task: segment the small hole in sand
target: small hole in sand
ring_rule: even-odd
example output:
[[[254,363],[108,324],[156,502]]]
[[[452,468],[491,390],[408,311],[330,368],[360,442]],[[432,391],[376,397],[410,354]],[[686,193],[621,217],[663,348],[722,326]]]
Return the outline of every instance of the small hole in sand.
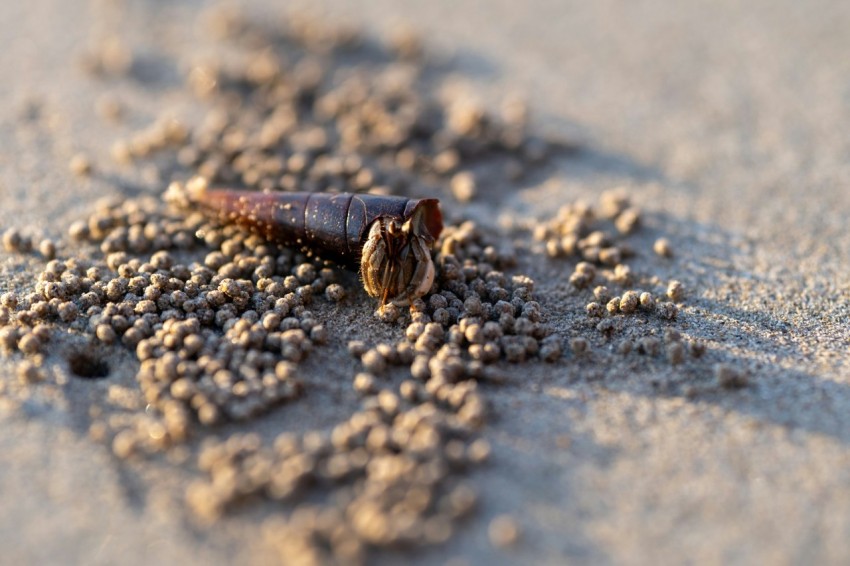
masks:
[[[84,352],[75,352],[70,355],[68,359],[69,367],[74,376],[85,379],[98,379],[107,377],[109,374],[109,368],[107,364],[90,353]]]

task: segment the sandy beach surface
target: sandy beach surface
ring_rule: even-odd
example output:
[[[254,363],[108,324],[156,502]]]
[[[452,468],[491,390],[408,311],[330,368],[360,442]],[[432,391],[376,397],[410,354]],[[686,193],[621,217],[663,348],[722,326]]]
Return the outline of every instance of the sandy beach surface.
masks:
[[[535,131],[568,140],[580,147],[505,190],[483,195],[456,213],[492,227],[521,249],[536,249],[522,227],[551,217],[561,205],[581,199],[594,203],[601,191],[623,185],[644,213],[642,227],[629,241],[640,252],[630,266],[664,284],[679,279],[687,290],[675,329],[707,346],[704,357],[673,366],[662,356],[622,355],[587,322],[584,306],[593,297],[567,284],[576,261],[523,253],[516,270],[531,276],[546,319],[563,339],[565,355],[554,363],[503,364],[508,382],[484,386],[492,415],[480,433],[492,446],[490,461],[465,476],[480,494],[477,509],[443,545],[374,552],[374,563],[456,564],[845,563],[850,559],[850,143],[850,4],[838,1],[579,1],[349,2],[321,0],[310,7],[381,37],[408,23],[446,65],[445,78],[494,108],[509,94],[527,99]],[[108,158],[113,141],[149,124],[166,105],[193,116],[182,79],[203,37],[197,19],[204,2],[70,2],[0,2],[0,228],[17,227],[61,240],[74,220],[86,217],[99,197],[160,194],[166,182],[140,167],[121,168]],[[59,386],[17,386],[17,356],[0,361],[0,508],[0,552],[10,564],[215,564],[280,560],[260,548],[258,530],[277,509],[265,503],[243,506],[211,526],[196,525],[185,507],[185,486],[200,474],[185,453],[122,460],[89,435],[94,406],[133,385],[138,363],[128,350],[109,349],[107,379],[79,380],[62,367],[68,344],[60,341],[47,357],[66,377]],[[359,405],[349,380],[360,369],[344,347],[349,340],[397,340],[405,329],[374,320],[371,300],[361,293],[343,306],[320,309],[331,338],[306,361],[307,395],[258,419],[221,426],[215,434],[254,431],[272,438],[277,432],[329,428]],[[133,77],[94,79],[81,71],[77,59],[92,41],[116,29],[135,55]],[[40,256],[0,252],[0,292],[28,289],[44,263]],[[520,538],[508,548],[499,548],[488,533],[492,518],[507,514],[520,526]],[[108,91],[129,109],[118,124],[99,118],[95,102]],[[748,383],[742,388],[721,387],[715,374],[718,363],[741,373]],[[69,172],[69,160],[80,151],[91,158],[95,172],[84,179]],[[674,253],[669,260],[650,253],[659,237],[668,238]],[[568,347],[574,337],[588,337],[589,351],[579,356]],[[272,2],[247,2],[248,13],[272,13]]]

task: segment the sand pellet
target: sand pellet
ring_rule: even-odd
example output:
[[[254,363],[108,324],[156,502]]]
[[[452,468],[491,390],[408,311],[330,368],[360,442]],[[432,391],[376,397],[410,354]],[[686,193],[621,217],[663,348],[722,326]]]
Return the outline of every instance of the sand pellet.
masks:
[[[499,548],[507,548],[513,546],[518,542],[520,535],[520,529],[518,524],[514,518],[508,515],[500,515],[491,520],[488,529],[488,535],[492,544]]]

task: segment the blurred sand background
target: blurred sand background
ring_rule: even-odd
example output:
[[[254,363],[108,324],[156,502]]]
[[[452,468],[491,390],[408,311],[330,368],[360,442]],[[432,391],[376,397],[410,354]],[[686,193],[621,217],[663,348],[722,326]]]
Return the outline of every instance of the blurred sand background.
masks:
[[[651,267],[660,277],[681,279],[691,293],[681,322],[689,333],[707,340],[710,359],[744,366],[752,383],[741,391],[712,390],[692,397],[664,390],[654,365],[574,363],[568,356],[556,365],[522,366],[522,378],[490,393],[497,416],[484,433],[495,447],[492,462],[471,476],[483,493],[480,511],[446,545],[419,553],[414,562],[434,565],[456,557],[472,563],[846,563],[850,558],[850,249],[850,135],[850,3],[835,1],[528,1],[419,2],[370,0],[355,3],[323,0],[311,6],[380,35],[410,22],[435,52],[453,57],[453,71],[489,104],[512,92],[528,98],[538,129],[577,140],[585,150],[558,161],[550,177],[472,207],[470,214],[496,221],[505,216],[547,217],[559,204],[618,185],[628,185],[648,216],[642,242],[666,235],[676,250],[675,260]],[[108,166],[108,148],[119,135],[150,122],[165,102],[180,105],[181,66],[201,31],[193,22],[204,2],[127,2],[123,13],[81,1],[34,0],[0,3],[0,226],[33,227],[58,237],[102,195],[120,194],[107,173],[82,182],[68,172],[68,160],[80,150]],[[196,529],[184,518],[179,501],[185,473],[166,460],[123,464],[86,436],[88,400],[104,382],[70,381],[63,399],[0,405],[0,551],[9,563],[211,564],[258,558],[250,542],[260,512],[246,511],[210,530]],[[81,74],[74,56],[113,25],[141,59],[144,80],[101,83]],[[258,428],[321,426],[357,402],[342,384],[257,423]],[[555,326],[568,336],[578,313],[566,311],[565,264],[540,260],[522,266],[538,283],[537,294]],[[508,511],[521,523],[524,538],[512,551],[494,550],[487,538],[488,518]],[[1,253],[0,291],[23,285],[41,261]],[[124,126],[117,127],[97,118],[92,103],[107,88],[133,108]],[[354,368],[343,348],[346,321],[341,321],[340,340],[312,363]],[[377,336],[388,331],[366,317],[351,317]],[[132,378],[132,369],[116,361],[113,379]],[[161,189],[136,172],[138,191]],[[273,2],[247,2],[251,10],[271,10]],[[36,104],[40,119],[27,118]]]

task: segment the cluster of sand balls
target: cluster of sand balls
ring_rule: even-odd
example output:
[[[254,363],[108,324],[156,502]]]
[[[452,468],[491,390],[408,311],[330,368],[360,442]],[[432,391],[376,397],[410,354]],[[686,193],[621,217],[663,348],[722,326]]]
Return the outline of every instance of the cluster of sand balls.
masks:
[[[266,448],[251,434],[206,442],[197,462],[210,479],[195,482],[186,493],[190,506],[201,519],[214,520],[244,498],[259,495],[273,500],[296,501],[311,486],[335,493],[330,503],[297,506],[289,518],[266,525],[268,540],[286,556],[297,555],[320,562],[331,556],[343,562],[359,559],[368,548],[442,542],[452,534],[455,522],[469,514],[478,499],[474,490],[459,479],[464,470],[487,460],[490,446],[476,435],[486,420],[488,403],[478,388],[478,379],[495,378],[488,366],[499,359],[518,361],[535,355],[553,361],[560,353],[560,342],[543,323],[539,305],[532,300],[533,281],[523,276],[508,277],[498,270],[516,262],[511,251],[497,251],[471,222],[446,231],[438,254],[439,278],[435,291],[415,303],[409,314],[396,311],[394,319],[410,320],[403,339],[389,349],[383,343],[361,353],[364,369],[383,374],[387,363],[409,365],[409,376],[394,388],[383,387],[372,374],[358,373],[352,384],[366,396],[362,409],[329,431],[282,435]],[[300,394],[296,365],[316,346],[327,341],[326,331],[307,308],[315,296],[334,301],[334,271],[285,249],[274,248],[234,228],[213,226],[191,216],[183,219],[183,230],[156,230],[164,249],[140,259],[119,248],[148,249],[124,237],[138,225],[170,225],[181,220],[164,209],[141,215],[139,203],[104,204],[73,235],[111,249],[102,262],[50,261],[33,291],[23,296],[8,292],[2,296],[3,345],[35,360],[45,350],[55,327],[63,325],[88,334],[106,344],[122,344],[134,350],[141,366],[136,377],[145,401],[160,417],[142,416],[112,434],[112,448],[119,457],[165,449],[188,439],[194,426],[249,417]],[[108,438],[110,433],[102,423],[93,425],[93,435]],[[200,259],[185,265],[177,262],[181,254]],[[187,230],[195,232],[191,242],[178,237]]]
[[[313,493],[333,492],[333,498],[324,502],[299,505],[288,518],[275,519],[265,526],[266,536],[282,557],[302,563],[326,564],[332,558],[341,563],[360,562],[367,548],[442,543],[452,535],[454,523],[471,513],[478,499],[475,490],[457,478],[467,467],[481,464],[490,454],[489,444],[474,437],[474,430],[462,422],[448,404],[411,397],[385,389],[368,404],[328,432],[313,431],[301,436],[285,433],[279,435],[270,446],[264,446],[257,436],[249,434],[207,443],[200,453],[199,466],[209,477],[191,485],[187,500],[200,518],[213,520],[229,506],[256,495],[283,502],[301,500]]]
[[[552,220],[535,228],[533,235],[535,239],[544,243],[546,254],[553,258],[570,257],[579,259],[568,279],[569,283],[579,294],[592,290],[593,299],[585,305],[586,315],[598,331],[608,339],[626,329],[628,317],[639,317],[645,321],[652,318],[668,324],[664,332],[664,341],[655,336],[655,329],[648,329],[649,333],[634,340],[630,337],[623,339],[615,348],[619,354],[626,355],[633,351],[653,357],[664,353],[672,365],[682,364],[688,352],[695,358],[701,357],[705,350],[704,343],[694,340],[684,341],[676,330],[669,325],[677,319],[686,294],[684,285],[679,280],[670,280],[663,291],[658,293],[634,287],[640,280],[625,261],[637,253],[625,238],[639,228],[641,216],[639,209],[632,204],[627,192],[621,188],[602,192],[596,207],[580,201],[562,207]],[[651,249],[659,257],[668,258],[672,257],[672,246],[666,238],[658,238]],[[570,347],[575,354],[581,355],[589,349],[589,343],[584,337],[576,337],[570,341]],[[655,289],[660,285],[655,277],[646,282]],[[640,327],[631,325],[629,334],[633,335]],[[734,379],[717,380],[721,383],[734,382]]]
[[[405,330],[405,338],[396,344],[380,344],[369,350],[357,342],[350,345],[351,353],[360,357],[368,373],[381,374],[388,364],[410,365],[412,376],[436,388],[438,383],[449,383],[465,379],[501,379],[500,372],[490,365],[502,359],[516,363],[535,358],[553,362],[561,356],[561,340],[542,319],[541,307],[532,297],[534,281],[523,275],[508,276],[501,270],[516,264],[514,250],[497,250],[493,245],[487,245],[485,237],[473,222],[467,222],[456,227],[449,227],[441,240],[441,252],[436,256],[439,269],[437,291],[413,302],[410,308],[410,321]]]
[[[52,260],[56,256],[57,250],[57,245],[51,238],[44,238],[38,239],[29,234],[24,233],[16,228],[7,228],[0,237],[0,242],[4,251],[12,253],[28,253],[36,251],[45,259]]]
[[[19,297],[15,292],[2,295],[0,340],[5,350],[35,357],[45,352],[56,323],[85,332],[104,344],[120,343],[134,350],[141,365],[137,377],[145,402],[159,411],[167,428],[152,446],[145,430],[139,431],[138,445],[154,450],[185,439],[192,421],[209,426],[224,419],[237,420],[248,418],[280,402],[296,398],[301,390],[294,367],[317,345],[325,344],[328,333],[308,308],[316,294],[322,296],[335,279],[335,271],[288,249],[274,247],[235,228],[204,224],[200,218],[178,216],[163,209],[149,211],[143,201],[101,206],[88,221],[71,227],[72,238],[96,241],[106,254],[104,261],[53,260],[46,265],[32,292]],[[126,434],[121,435],[116,452],[127,453],[130,440]],[[178,262],[175,256],[189,252],[198,259],[186,265]],[[130,256],[129,252],[160,249],[144,259]]]
[[[361,558],[365,548],[439,543],[451,536],[455,524],[471,511],[477,499],[476,491],[458,479],[457,473],[486,461],[490,446],[476,434],[487,421],[488,405],[478,382],[504,378],[491,364],[503,358],[516,362],[531,356],[553,361],[561,355],[560,339],[543,323],[539,305],[532,300],[533,281],[523,276],[507,277],[497,269],[515,263],[512,251],[497,251],[471,222],[447,229],[438,258],[439,281],[432,293],[415,302],[408,314],[380,312],[380,317],[409,321],[402,339],[394,344],[382,343],[371,347],[359,340],[349,344],[350,353],[359,357],[365,370],[355,376],[351,385],[364,397],[363,408],[328,432],[314,431],[300,437],[285,433],[266,447],[253,434],[207,444],[198,463],[209,476],[190,487],[189,502],[201,518],[213,519],[247,497],[259,495],[280,501],[303,496],[307,486],[337,486],[333,502],[299,507],[288,519],[272,522],[266,532],[283,556],[298,556],[306,562],[324,563],[331,559],[346,563]],[[392,365],[407,367],[407,377],[396,384],[383,378]]]
[[[596,207],[583,202],[570,203],[562,207],[553,219],[536,227],[533,233],[534,238],[545,243],[546,253],[551,257],[579,257],[568,283],[578,290],[592,288],[595,300],[586,306],[587,316],[600,318],[607,314],[657,313],[662,319],[673,320],[678,316],[677,304],[684,300],[684,288],[680,281],[671,281],[666,291],[667,301],[660,301],[648,291],[627,290],[621,295],[613,295],[606,285],[596,285],[602,277],[608,284],[627,288],[635,282],[635,277],[625,260],[635,255],[635,250],[622,238],[636,231],[640,223],[640,210],[632,204],[627,192],[621,188],[602,192]],[[668,257],[672,254],[669,242],[663,238],[655,242],[654,250],[659,256]]]
[[[428,180],[447,184],[458,200],[469,201],[478,193],[471,165],[495,156],[521,174],[526,165],[543,161],[550,151],[547,142],[528,134],[528,112],[522,103],[510,101],[499,116],[466,99],[449,103],[436,100],[432,83],[421,76],[430,64],[419,49],[409,48],[413,38],[395,39],[389,46],[379,45],[349,28],[330,26],[302,17],[292,17],[276,27],[253,25],[232,10],[218,10],[211,19],[215,31],[241,48],[234,60],[214,60],[196,64],[189,73],[188,85],[210,108],[200,126],[190,128],[167,116],[128,139],[116,141],[112,154],[120,164],[165,153],[182,166],[194,170],[214,185],[234,185],[257,189],[293,191],[368,191],[381,194],[409,193]],[[362,59],[359,64],[350,64],[352,56]]]
[[[613,316],[620,314],[629,315],[641,313],[648,314],[656,314],[661,318],[667,320],[674,320],[678,315],[679,310],[675,302],[681,302],[681,293],[668,291],[667,295],[672,301],[657,301],[655,296],[649,291],[627,290],[620,296],[612,296],[611,292],[607,286],[599,285],[594,288],[593,293],[595,300],[587,304],[585,310],[590,318],[603,318],[606,314]],[[671,288],[679,290],[682,286],[675,280]]]
[[[622,241],[622,237],[632,233],[640,224],[640,210],[632,206],[627,192],[621,189],[614,189],[602,193],[597,207],[583,202],[570,203],[561,207],[553,219],[536,227],[533,234],[535,239],[545,243],[546,253],[551,257],[578,257],[584,261],[592,264],[615,267],[634,254],[634,250],[626,243]]]

